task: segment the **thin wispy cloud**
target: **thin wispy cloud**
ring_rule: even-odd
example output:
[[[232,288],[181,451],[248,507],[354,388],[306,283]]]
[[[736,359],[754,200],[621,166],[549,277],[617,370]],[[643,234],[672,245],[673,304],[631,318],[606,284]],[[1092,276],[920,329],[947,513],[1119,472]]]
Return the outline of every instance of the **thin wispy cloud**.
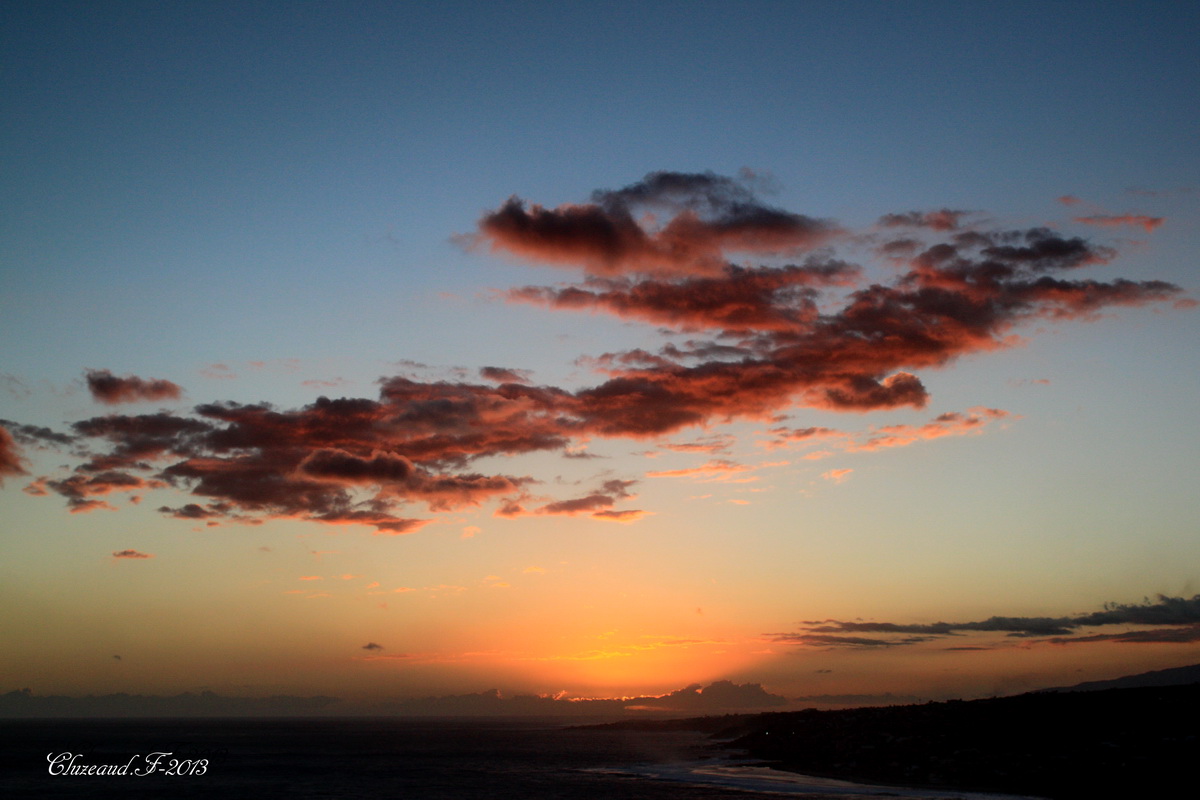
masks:
[[[972,212],[961,210],[940,209],[940,210],[924,212],[914,211],[898,214],[894,213],[885,215],[879,219],[878,224],[884,227],[923,227],[938,231],[951,231],[960,228],[960,220]]]
[[[795,428],[781,427],[770,429],[771,439],[760,441],[759,445],[772,449],[784,447],[805,447],[818,444],[851,453],[858,453],[905,447],[920,442],[947,437],[969,436],[982,433],[989,424],[1012,418],[1008,412],[998,409],[975,407],[966,412],[947,412],[922,425],[890,425],[874,427],[866,431],[854,432],[821,427]]]
[[[1113,213],[1093,203],[1089,203],[1073,195],[1065,195],[1058,198],[1059,202],[1070,207],[1081,207],[1092,212],[1074,217],[1073,221],[1082,224],[1107,228],[1140,227],[1148,234],[1152,233],[1166,221],[1166,217],[1157,217],[1139,213]],[[1153,196],[1152,192],[1147,196]]]
[[[113,559],[131,559],[136,560],[153,558],[154,554],[145,553],[132,549],[126,549],[112,553]]]
[[[853,471],[851,468],[843,468],[830,470],[822,473],[821,477],[836,484],[842,483],[847,480]]]
[[[498,517],[514,518],[533,515],[556,515],[567,516],[588,515],[594,518],[603,520],[634,521],[645,512],[638,510],[616,510],[612,508],[617,502],[634,496],[629,490],[637,481],[613,479],[605,482],[598,491],[584,496],[549,502],[532,509],[527,509],[523,504],[524,498],[513,499],[502,505],[495,513]]]
[[[1172,643],[1200,641],[1200,594],[1189,598],[1159,595],[1156,601],[1145,600],[1142,604],[1107,604],[1101,611],[1060,617],[1026,617],[994,616],[983,620],[959,622],[905,623],[886,621],[848,621],[830,620],[805,622],[796,633],[767,634],[772,641],[813,647],[888,647],[908,645],[972,634],[1002,634],[1009,639],[1017,638],[1058,645],[1105,641],[1131,643]],[[1125,630],[1077,636],[1082,630],[1116,626],[1146,626],[1150,630]],[[989,648],[1002,645],[970,645],[971,649]],[[958,651],[965,646],[953,646]]]
[[[1143,228],[1146,233],[1151,233],[1165,222],[1165,217],[1154,217],[1138,214],[1105,215],[1099,214],[1074,218],[1076,222],[1091,225],[1106,227],[1137,226]]]
[[[725,459],[709,461],[697,467],[671,470],[661,470],[648,472],[647,477],[657,478],[670,477],[680,477],[697,478],[707,480],[725,480],[733,475],[753,470],[750,466]]]

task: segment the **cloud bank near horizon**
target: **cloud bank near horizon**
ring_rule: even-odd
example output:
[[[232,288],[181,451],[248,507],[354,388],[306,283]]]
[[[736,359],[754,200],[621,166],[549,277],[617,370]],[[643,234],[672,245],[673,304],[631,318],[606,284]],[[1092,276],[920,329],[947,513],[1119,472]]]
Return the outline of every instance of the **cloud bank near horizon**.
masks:
[[[411,514],[414,504],[433,514],[492,504],[498,516],[585,514],[599,520],[633,521],[648,511],[614,507],[631,498],[631,481],[606,482],[574,498],[544,499],[528,510],[537,476],[489,472],[476,465],[488,457],[550,452],[578,458],[581,444],[594,438],[659,439],[692,428],[748,419],[780,424],[792,409],[861,412],[926,407],[931,397],[916,372],[947,367],[962,356],[1002,350],[1017,344],[1022,323],[1092,321],[1106,308],[1155,304],[1196,305],[1170,282],[1077,278],[1087,267],[1111,263],[1117,251],[1043,227],[1011,230],[967,225],[971,212],[946,209],[885,215],[870,232],[855,234],[838,223],[776,208],[759,199],[753,178],[657,171],[621,189],[595,191],[587,203],[547,208],[514,197],[481,218],[469,244],[575,272],[574,283],[513,288],[503,296],[510,302],[612,315],[692,337],[657,349],[605,353],[589,359],[601,382],[577,389],[535,384],[523,368],[480,367],[483,383],[382,377],[377,398],[321,398],[296,410],[227,400],[197,404],[189,412],[115,413],[74,421],[65,434],[15,423],[0,431],[0,478],[24,474],[20,447],[66,448],[78,462],[66,475],[37,477],[26,492],[62,495],[72,513],[114,508],[102,497],[118,492],[180,490],[196,501],[158,509],[165,515],[212,524],[290,519],[373,526],[378,533],[409,534],[431,521]],[[1007,414],[1000,409],[944,413],[924,427],[884,426],[872,438],[843,446],[855,453],[972,431]],[[109,404],[179,399],[182,389],[174,383],[89,369],[85,378],[95,400]],[[864,241],[872,242],[876,268],[892,274],[888,281],[867,281],[868,270],[845,255]],[[773,428],[776,446],[807,437],[814,429]],[[765,261],[753,266],[732,263],[735,254]]]
[[[766,634],[772,641],[809,647],[866,648],[905,646],[975,633],[1001,633],[1008,637],[1058,645],[1104,641],[1132,643],[1180,643],[1200,641],[1200,594],[1189,598],[1158,595],[1156,603],[1146,599],[1140,604],[1107,603],[1101,611],[1062,617],[1016,617],[996,616],[977,621],[916,624],[891,622],[823,620],[803,622],[801,632]],[[1079,636],[1080,630],[1107,626],[1139,626],[1138,629],[1099,633]],[[954,647],[948,649],[993,649],[1001,645]]]

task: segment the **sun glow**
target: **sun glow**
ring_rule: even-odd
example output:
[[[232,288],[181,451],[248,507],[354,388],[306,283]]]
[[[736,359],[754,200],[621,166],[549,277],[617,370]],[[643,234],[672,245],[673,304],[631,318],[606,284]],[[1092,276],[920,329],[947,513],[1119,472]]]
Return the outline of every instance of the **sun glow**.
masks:
[[[708,683],[748,670],[765,656],[751,652],[758,648],[756,643],[710,639],[611,632],[580,640],[578,649],[563,650],[524,659],[523,665],[532,681],[549,686],[569,686],[575,691],[602,696],[633,696],[671,691],[693,682]]]

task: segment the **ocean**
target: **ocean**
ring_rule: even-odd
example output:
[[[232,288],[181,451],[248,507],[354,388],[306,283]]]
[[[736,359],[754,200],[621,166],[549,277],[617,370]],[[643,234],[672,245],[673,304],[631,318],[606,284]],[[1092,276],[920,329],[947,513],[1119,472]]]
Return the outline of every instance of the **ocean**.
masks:
[[[76,720],[0,720],[0,795],[15,798],[286,798],[290,800],[544,800],[729,800],[754,796],[856,797],[903,796],[913,798],[985,797],[981,795],[874,787],[795,776],[741,761],[700,733],[683,731],[636,731],[566,726],[561,720],[278,719]],[[123,769],[127,774],[70,774],[90,767],[102,773]]]

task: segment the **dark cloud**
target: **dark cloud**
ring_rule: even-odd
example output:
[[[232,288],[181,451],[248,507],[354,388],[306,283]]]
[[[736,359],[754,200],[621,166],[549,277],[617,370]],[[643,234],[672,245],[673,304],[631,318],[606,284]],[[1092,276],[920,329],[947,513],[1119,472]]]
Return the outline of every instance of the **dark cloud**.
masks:
[[[412,462],[402,456],[393,453],[374,451],[367,457],[358,456],[340,449],[324,448],[310,453],[299,463],[298,470],[310,476],[348,483],[387,483],[404,482],[411,478],[415,469]]]
[[[810,249],[825,241],[838,230],[827,222],[770,207],[760,202],[746,183],[710,173],[698,174],[656,172],[623,189],[595,191],[592,203],[548,209],[513,197],[496,211],[485,215],[479,224],[479,239],[495,249],[540,261],[585,267],[591,274],[612,276],[629,273],[705,274],[723,267],[725,252],[768,254]],[[634,215],[644,210],[668,216],[660,225],[646,225]]]
[[[759,331],[764,330],[792,331],[806,326],[818,317],[816,286],[849,286],[861,271],[858,267],[844,262],[811,260],[804,266],[746,268],[730,265],[723,266],[721,275],[710,277],[689,277],[675,281],[631,278],[592,279],[583,286],[558,289],[546,287],[526,287],[512,290],[507,294],[511,300],[538,304],[560,309],[601,311],[685,330]]]
[[[1194,624],[1185,627],[1167,628],[1144,631],[1128,631],[1119,633],[1099,634],[1071,638],[1063,637],[1054,638],[1047,641],[1054,644],[1068,644],[1103,641],[1109,641],[1125,643],[1159,644],[1188,643],[1200,641],[1200,624]]]
[[[153,554],[143,553],[133,549],[127,549],[121,551],[113,552],[111,556],[115,559],[145,559],[154,558]],[[120,656],[113,656],[117,659],[120,660]]]
[[[781,439],[791,441],[800,441],[824,438],[831,436],[843,435],[837,430],[824,427],[811,427],[792,429],[782,428],[771,429],[771,433],[777,436]]]
[[[605,482],[599,491],[584,496],[547,503],[530,511],[515,500],[510,501],[497,511],[498,516],[511,518],[529,515],[559,515],[574,516],[586,513],[597,519],[615,521],[631,521],[646,513],[639,510],[613,510],[612,508],[618,501],[634,497],[629,490],[637,481],[613,479]]]
[[[398,517],[391,514],[366,510],[333,510],[306,518],[312,521],[328,524],[364,525],[372,527],[380,534],[391,535],[401,535],[415,532],[426,525],[431,520]]]
[[[625,480],[613,479],[604,482],[602,486],[603,491],[616,499],[621,499],[628,498],[633,496],[629,489],[638,482],[634,480]]]
[[[500,383],[514,383],[527,384],[531,383],[529,370],[509,369],[489,366],[485,366],[480,369],[479,373],[482,378]]]
[[[894,238],[885,241],[878,245],[876,249],[877,253],[885,258],[900,262],[911,257],[921,250],[924,245],[920,240],[912,238]]]
[[[147,380],[134,376],[117,377],[107,370],[88,370],[86,374],[86,382],[90,392],[96,401],[108,404],[115,404],[146,401],[178,400],[182,391],[179,386],[169,381],[158,379]]]
[[[769,429],[770,439],[760,441],[760,445],[769,448],[775,448],[798,445],[802,447],[831,439],[844,439],[851,435],[846,432],[820,426],[812,426],[800,428],[789,428],[784,426]],[[831,450],[808,456],[815,459],[821,454],[832,454]]]
[[[651,513],[640,509],[626,509],[624,510],[605,510],[593,512],[590,516],[596,520],[626,523],[633,522]]]
[[[180,519],[189,519],[198,520],[224,516],[223,512],[219,510],[209,509],[193,503],[190,503],[178,508],[174,508],[163,506],[157,509],[158,512],[164,514]]]
[[[803,633],[768,634],[775,641],[811,646],[856,647],[915,644],[936,637],[956,636],[982,632],[1003,633],[1010,637],[1032,638],[1055,637],[1043,640],[1057,644],[1102,641],[1141,643],[1200,642],[1200,594],[1190,598],[1159,596],[1155,603],[1147,599],[1141,604],[1108,604],[1102,611],[1066,617],[991,617],[982,621],[911,624],[888,622],[852,622],[832,620],[805,622]],[[1161,626],[1153,630],[1125,631],[1074,637],[1078,629],[1113,625],[1136,625]],[[865,638],[856,634],[883,634],[890,638]],[[982,649],[977,647],[964,646],[949,648],[955,650]]]
[[[8,420],[0,419],[0,427],[6,428],[16,442],[26,446],[42,447],[64,446],[73,444],[76,438],[66,434],[56,432],[49,428],[44,426],[25,425]]]
[[[1005,632],[1022,636],[1035,636],[1064,634],[1070,632],[1063,619],[1041,618],[1019,618],[993,617],[983,621],[959,623],[901,624],[882,622],[839,622],[811,627],[807,630],[818,633],[831,633],[850,632],[926,634],[942,636],[969,631]]]
[[[1117,624],[1172,625],[1200,623],[1200,595],[1188,598],[1158,595],[1155,603],[1146,597],[1141,604],[1107,604],[1103,610],[1075,618],[1075,625],[1090,626]]]
[[[805,634],[797,633],[775,633],[765,635],[775,642],[795,644],[819,647],[825,646],[848,647],[886,647],[899,643],[892,640],[876,639],[861,637],[840,636],[810,633]]]
[[[980,253],[986,260],[984,264],[994,264],[1002,269],[1012,269],[1016,275],[1023,268],[1035,273],[1076,268],[1089,265],[1106,263],[1116,254],[1112,249],[1096,246],[1079,237],[1065,238],[1046,228],[1035,228],[1020,232],[1004,232],[993,234],[974,232],[957,236],[954,240],[959,247],[980,246]]]
[[[593,494],[588,496],[550,503],[539,508],[536,513],[545,514],[559,514],[572,515],[584,512],[589,512],[606,509],[612,505],[614,501],[611,496],[602,494]]]
[[[496,517],[513,518],[523,516],[528,513],[518,500],[510,500],[502,501],[494,513]]]
[[[106,453],[91,453],[89,460],[77,468],[83,472],[94,472],[113,469],[148,469],[151,462],[166,457],[186,456],[195,450],[204,435],[212,433],[215,427],[203,420],[179,416],[165,412],[132,416],[112,415],[87,419],[71,424],[77,439],[96,439],[109,442],[113,447]]]
[[[375,651],[384,649],[383,646],[374,642],[369,642],[361,648],[369,651]]]

